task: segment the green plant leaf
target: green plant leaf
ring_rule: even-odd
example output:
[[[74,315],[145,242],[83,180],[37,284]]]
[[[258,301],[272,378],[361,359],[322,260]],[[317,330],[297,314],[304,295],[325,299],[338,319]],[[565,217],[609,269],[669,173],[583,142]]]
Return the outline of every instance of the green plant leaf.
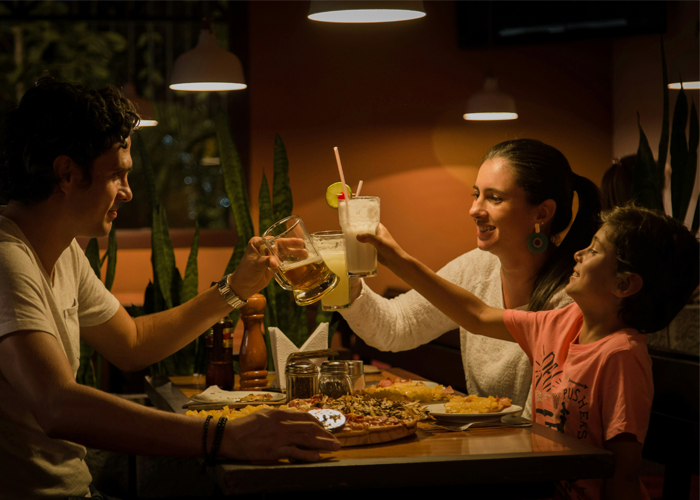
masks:
[[[667,159],[669,144],[669,100],[668,75],[664,44],[663,43],[663,37],[660,37],[661,61],[662,61],[663,107],[661,134],[659,145],[657,165],[657,175],[656,179],[658,191],[662,191],[665,183],[665,167]]]
[[[696,180],[698,159],[698,149],[700,141],[700,129],[697,110],[693,101],[691,106],[689,122],[688,143],[688,152],[683,185],[683,197],[681,201],[681,220],[686,220],[691,199]]]
[[[682,221],[684,220],[685,212],[682,207],[681,202],[684,196],[683,192],[685,187],[683,184],[686,178],[686,173],[688,154],[688,146],[686,138],[686,126],[688,119],[688,105],[685,93],[682,88],[677,97],[673,117],[670,144],[670,158],[672,171],[671,180],[671,188],[673,217]],[[692,184],[690,187],[692,191]]]
[[[105,254],[107,258],[107,265],[105,281],[105,286],[109,291],[112,288],[114,281],[117,259],[117,246],[116,229],[113,223],[109,234],[108,243],[108,248]]]
[[[635,166],[632,187],[632,198],[640,205],[651,209],[655,209],[663,211],[663,206],[660,191],[658,188],[656,180],[657,163],[655,161],[646,136],[641,126],[641,123],[638,114],[638,126],[640,135],[640,139]]]
[[[173,307],[172,287],[175,264],[174,252],[168,229],[166,213],[161,206],[157,205],[153,212],[153,222],[151,243],[152,245],[152,263],[154,274],[154,278],[163,297],[167,310]]]
[[[230,134],[230,129],[227,116],[220,107],[215,118],[217,137],[219,144],[221,167],[224,178],[226,190],[234,216],[238,238],[247,244],[248,240],[253,237],[254,233],[252,219],[250,213],[249,204],[243,167],[238,153]]]
[[[197,258],[198,258],[199,238],[199,224],[196,222],[194,235],[185,271],[185,276],[183,282],[181,298],[182,303],[184,303],[195,297],[198,293],[198,279],[199,281]]]
[[[276,134],[275,139],[273,166],[274,171],[273,180],[273,219],[277,221],[292,215],[293,205],[293,201],[289,176],[289,164],[285,146],[280,136]]]
[[[99,246],[98,242],[96,238],[91,238],[85,250],[85,254],[89,262],[91,267],[95,273],[97,277],[101,279],[100,259],[99,254]]]
[[[259,195],[259,234],[263,235],[268,228],[275,222],[273,218],[272,204],[270,196],[269,186],[265,174],[263,173]]]

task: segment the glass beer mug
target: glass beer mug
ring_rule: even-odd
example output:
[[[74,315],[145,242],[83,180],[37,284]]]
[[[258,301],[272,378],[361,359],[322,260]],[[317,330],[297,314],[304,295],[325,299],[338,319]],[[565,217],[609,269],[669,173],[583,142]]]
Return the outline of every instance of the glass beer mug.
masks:
[[[297,305],[307,305],[317,301],[329,293],[337,286],[339,279],[327,266],[323,259],[316,249],[301,219],[297,216],[290,216],[275,223],[266,230],[262,238],[269,252],[277,258],[280,264],[278,271],[275,275],[275,279],[282,288],[292,291]]]

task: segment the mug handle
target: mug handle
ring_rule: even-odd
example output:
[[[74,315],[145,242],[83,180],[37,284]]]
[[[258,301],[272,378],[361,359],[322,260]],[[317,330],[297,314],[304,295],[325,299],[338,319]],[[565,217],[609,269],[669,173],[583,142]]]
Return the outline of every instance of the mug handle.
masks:
[[[284,289],[290,291],[294,290],[293,289],[291,285],[280,271],[279,271],[274,274],[274,277],[278,284]]]

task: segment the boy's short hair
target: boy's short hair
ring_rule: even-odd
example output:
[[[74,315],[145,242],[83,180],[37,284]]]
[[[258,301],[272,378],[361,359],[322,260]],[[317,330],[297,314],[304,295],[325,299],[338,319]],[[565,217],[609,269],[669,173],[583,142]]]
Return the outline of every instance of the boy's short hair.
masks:
[[[58,156],[66,155],[78,164],[87,183],[92,181],[91,171],[94,160],[106,152],[116,143],[124,144],[139,120],[132,104],[114,87],[91,90],[82,85],[65,82],[49,77],[44,77],[25,93],[18,106],[7,115],[0,143],[0,196],[7,201],[13,200],[26,204],[33,204],[48,198],[59,181],[54,172],[53,163]]]
[[[652,333],[665,328],[687,303],[700,280],[700,245],[694,235],[679,221],[658,211],[638,207],[632,203],[603,212],[601,218],[607,229],[607,238],[616,248],[618,275],[630,272],[640,275],[643,281],[642,289],[634,295],[623,299],[619,317],[625,323],[643,333]]]

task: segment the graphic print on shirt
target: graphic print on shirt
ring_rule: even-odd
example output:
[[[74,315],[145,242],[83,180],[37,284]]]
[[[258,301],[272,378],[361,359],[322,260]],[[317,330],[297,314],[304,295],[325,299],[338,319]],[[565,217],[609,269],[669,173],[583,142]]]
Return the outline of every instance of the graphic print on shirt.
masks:
[[[552,406],[556,409],[559,403],[560,395],[557,390],[561,382],[561,375],[563,370],[559,369],[559,363],[556,362],[554,352],[546,354],[543,347],[542,356],[541,360],[535,360],[535,365],[534,369],[535,375],[535,393],[536,401],[543,401],[550,398],[552,399]],[[536,408],[536,413],[545,416],[544,424],[563,433],[563,424],[566,420],[567,411],[563,407],[564,415],[563,413],[564,422],[559,424],[555,419],[553,412],[543,408]],[[551,391],[555,388],[555,392]]]

